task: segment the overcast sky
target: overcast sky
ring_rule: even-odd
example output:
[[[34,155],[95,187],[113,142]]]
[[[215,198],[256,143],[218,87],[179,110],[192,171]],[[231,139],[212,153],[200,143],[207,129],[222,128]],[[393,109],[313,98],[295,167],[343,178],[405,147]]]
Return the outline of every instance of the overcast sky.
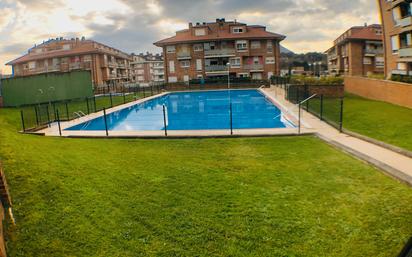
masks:
[[[214,0],[64,0],[0,0],[0,70],[7,74],[11,71],[3,64],[27,52],[28,48],[50,38],[63,37],[82,37],[91,38],[124,51],[137,53],[147,51],[160,52],[160,48],[154,47],[152,43],[163,38],[173,36],[176,30],[186,28],[188,22],[197,22],[210,21],[224,17],[228,20],[236,20],[250,24],[266,25],[269,31],[283,34],[288,36],[282,45],[297,53],[312,51],[323,51],[330,47],[333,40],[351,26],[374,23],[379,23],[377,1],[370,0]]]

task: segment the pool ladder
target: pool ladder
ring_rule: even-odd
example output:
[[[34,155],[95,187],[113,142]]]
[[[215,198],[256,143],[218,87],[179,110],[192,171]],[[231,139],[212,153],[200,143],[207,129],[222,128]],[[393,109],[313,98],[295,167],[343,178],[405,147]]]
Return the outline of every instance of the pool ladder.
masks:
[[[81,111],[76,111],[78,112],[74,112],[74,115],[78,118],[80,118],[86,116],[86,114],[85,113]]]

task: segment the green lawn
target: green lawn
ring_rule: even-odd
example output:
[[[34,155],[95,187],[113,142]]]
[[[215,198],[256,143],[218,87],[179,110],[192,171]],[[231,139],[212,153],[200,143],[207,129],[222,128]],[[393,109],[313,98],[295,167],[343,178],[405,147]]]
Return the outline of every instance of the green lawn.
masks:
[[[17,224],[15,228],[9,226],[6,235],[9,256],[363,256],[396,256],[412,233],[412,189],[369,166],[311,137],[249,138],[237,139],[169,140],[66,139],[17,134],[21,120],[17,110],[0,109],[0,155],[3,159],[14,205],[14,212]]]
[[[355,95],[347,94],[345,98],[344,109],[344,128],[393,145],[412,151],[412,109],[398,106],[383,102],[366,99]]]

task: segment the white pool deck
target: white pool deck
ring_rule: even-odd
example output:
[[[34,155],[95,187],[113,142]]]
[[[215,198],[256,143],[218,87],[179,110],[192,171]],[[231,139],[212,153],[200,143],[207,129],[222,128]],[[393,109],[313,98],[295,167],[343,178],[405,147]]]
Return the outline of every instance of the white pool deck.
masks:
[[[328,124],[306,111],[302,110],[301,115],[301,134],[314,134],[323,140],[365,161],[378,167],[390,175],[412,186],[412,159],[406,156],[383,147],[340,132]],[[272,87],[265,89],[260,89],[267,97],[285,113],[285,117],[297,125],[297,107],[284,99],[284,91],[276,87]],[[64,131],[64,129],[95,118],[103,115],[103,112],[99,112],[71,121],[61,123],[62,136],[67,137],[106,137],[106,131]],[[267,136],[298,135],[298,128],[283,128],[281,129],[249,129],[233,130],[233,136]],[[198,130],[176,131],[169,130],[166,136],[179,138],[190,137],[219,137],[230,136],[230,130]],[[109,131],[109,137],[128,137],[154,138],[165,137],[165,131]],[[158,95],[141,100],[136,101],[109,109],[106,113],[110,113],[168,93],[163,93]],[[50,127],[37,132],[48,136],[59,136],[58,124],[54,124]]]

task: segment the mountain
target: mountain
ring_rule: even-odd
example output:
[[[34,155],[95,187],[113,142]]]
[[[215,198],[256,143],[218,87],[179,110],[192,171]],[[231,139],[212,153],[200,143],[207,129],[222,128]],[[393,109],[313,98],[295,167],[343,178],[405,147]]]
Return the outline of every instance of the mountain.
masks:
[[[284,53],[288,54],[289,53],[293,53],[293,52],[286,48],[281,45],[280,46],[280,53]]]

